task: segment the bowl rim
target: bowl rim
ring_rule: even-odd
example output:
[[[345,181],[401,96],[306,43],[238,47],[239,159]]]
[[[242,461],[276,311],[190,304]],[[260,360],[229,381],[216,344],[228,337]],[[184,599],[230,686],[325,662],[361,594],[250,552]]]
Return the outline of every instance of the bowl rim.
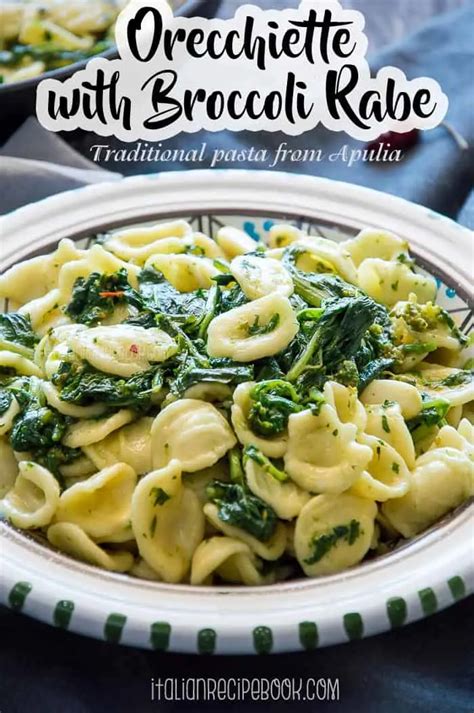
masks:
[[[0,529],[6,556],[1,601],[34,617],[88,635],[132,645],[188,652],[244,653],[311,649],[317,637],[321,646],[371,635],[435,612],[472,591],[474,575],[469,535],[473,506],[467,506],[443,525],[417,538],[400,550],[331,577],[301,580],[259,588],[201,587],[144,583],[101,571],[50,551],[2,523]],[[285,212],[314,219],[338,217],[355,229],[366,226],[383,227],[410,239],[420,257],[443,270],[455,269],[455,286],[470,296],[469,255],[472,251],[472,232],[424,207],[367,188],[323,178],[272,171],[252,171],[241,169],[206,169],[139,176],[64,192],[21,208],[0,218],[0,232],[7,236],[5,263],[20,260],[25,253],[71,234],[87,234],[111,219],[116,223],[145,221],[150,216],[212,211],[246,215],[255,210],[262,214],[281,214],[281,195],[286,195]],[[407,576],[405,564],[409,558],[413,566]]]

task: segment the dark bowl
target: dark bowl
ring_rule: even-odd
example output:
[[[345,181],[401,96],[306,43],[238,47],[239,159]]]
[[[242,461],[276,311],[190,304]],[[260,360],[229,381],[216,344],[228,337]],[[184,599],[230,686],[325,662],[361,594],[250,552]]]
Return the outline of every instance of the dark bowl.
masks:
[[[37,77],[10,84],[0,84],[0,145],[5,142],[8,138],[23,122],[28,116],[35,114],[36,90],[39,82],[44,79],[49,78],[64,80],[75,72],[85,67],[89,59],[74,63],[69,65],[43,73]],[[177,5],[175,12],[180,15],[195,15],[199,8],[215,11],[220,4],[220,0],[181,0]],[[97,56],[112,58],[117,56],[116,48],[112,48]]]

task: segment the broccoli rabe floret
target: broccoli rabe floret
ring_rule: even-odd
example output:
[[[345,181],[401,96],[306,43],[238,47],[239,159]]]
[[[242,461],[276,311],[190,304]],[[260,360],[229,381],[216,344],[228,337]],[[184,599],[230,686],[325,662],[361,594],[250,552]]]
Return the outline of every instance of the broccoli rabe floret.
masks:
[[[289,416],[304,409],[300,403],[301,399],[293,385],[286,381],[279,379],[258,382],[249,392],[251,404],[249,411],[248,420],[253,432],[265,436],[272,436],[283,432],[287,426]]]
[[[441,330],[457,340],[460,346],[464,346],[467,342],[467,337],[461,332],[448,312],[438,305],[431,302],[423,304],[419,304],[415,301],[398,302],[390,313],[394,326],[394,336],[396,344],[402,344],[410,340],[410,332],[415,333],[415,335],[411,335],[418,341],[418,336],[422,337],[424,333],[433,332],[437,330]]]

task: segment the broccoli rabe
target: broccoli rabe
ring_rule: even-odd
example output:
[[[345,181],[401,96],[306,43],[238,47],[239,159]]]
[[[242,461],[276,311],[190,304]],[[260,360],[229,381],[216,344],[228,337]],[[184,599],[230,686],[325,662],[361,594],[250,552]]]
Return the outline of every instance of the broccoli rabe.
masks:
[[[393,309],[390,314],[394,324],[394,335],[395,343],[402,345],[406,348],[412,346],[406,343],[406,331],[407,329],[414,333],[421,338],[423,333],[433,331],[442,328],[449,333],[449,335],[458,341],[460,346],[466,346],[468,339],[460,330],[449,313],[440,306],[431,302],[423,304],[418,304],[415,302],[408,301],[398,303]],[[433,351],[437,346],[435,343],[431,349],[429,340],[426,344],[426,352]]]
[[[39,380],[34,377],[23,377],[13,381],[9,387],[10,392],[14,395],[20,407],[21,411],[15,419],[10,435],[10,441],[14,451],[25,452],[32,452],[38,449],[50,447],[60,442],[66,430],[69,420],[54,409],[48,406],[44,397]]]
[[[324,301],[322,305],[324,311],[314,319],[314,329],[311,337],[287,374],[288,381],[296,381],[308,367],[314,367],[328,374],[335,374],[341,363],[355,357],[369,328],[375,321],[380,313],[379,306],[372,300],[365,296],[354,297],[334,298]]]
[[[215,480],[210,482],[206,489],[206,495],[211,502],[215,503],[218,509],[218,517],[222,522],[242,529],[259,540],[264,542],[270,539],[275,530],[277,523],[277,516],[273,509],[262,500],[253,494],[243,485],[236,483],[228,483]]]
[[[10,407],[13,397],[10,391],[6,388],[0,387],[0,416],[6,412]]]
[[[281,379],[261,381],[253,386],[249,394],[251,404],[248,416],[249,423],[253,432],[263,436],[272,436],[283,432],[287,426],[289,416],[303,409],[300,403],[301,399],[293,385]]]
[[[74,321],[89,326],[93,326],[112,315],[118,305],[128,304],[140,311],[143,307],[143,302],[139,294],[129,284],[127,270],[123,268],[113,274],[102,274],[95,272],[91,273],[87,278],[80,277],[75,281],[71,301],[65,309],[65,313]]]
[[[174,369],[173,374],[169,379],[168,384],[171,392],[175,394],[181,394],[193,385],[199,383],[216,383],[237,385],[237,384],[251,380],[253,377],[253,365],[246,365],[234,363],[229,359],[225,359],[209,358],[207,366],[201,366],[193,355],[185,354],[182,359],[178,359],[178,366]]]
[[[446,423],[445,418],[451,405],[449,401],[440,397],[436,398],[424,397],[422,409],[418,415],[406,422],[414,442],[416,444],[420,442],[432,431],[434,427],[441,426]]]
[[[0,349],[9,349],[13,351],[22,353],[26,356],[32,356],[34,348],[39,340],[33,331],[30,318],[15,312],[0,314]]]
[[[267,541],[274,533],[277,523],[277,516],[272,508],[249,490],[245,479],[245,475],[240,448],[235,447],[229,451],[227,456],[229,464],[231,483],[215,480],[211,481],[206,488],[206,497],[217,506],[219,519],[224,523],[238,527],[244,530],[261,541]]]
[[[290,478],[284,471],[279,468],[267,457],[258,449],[253,445],[247,445],[244,450],[244,466],[248,459],[250,459],[257,463],[265,472],[280,482],[284,482]]]
[[[164,315],[171,319],[185,331],[194,336],[206,314],[207,296],[203,289],[187,293],[179,292],[171,283],[167,281],[161,273],[153,268],[146,268],[141,271],[138,278],[139,286],[139,292],[143,302],[142,310],[158,315]]]
[[[9,435],[10,444],[15,451],[29,453],[31,458],[36,462],[44,466],[60,480],[60,466],[70,462],[81,455],[80,449],[73,449],[63,446],[60,442],[71,420],[58,412],[47,404],[42,391],[40,381],[34,377],[23,377],[13,380],[7,388],[11,395],[15,396],[21,410],[14,420],[12,429]]]
[[[161,390],[163,383],[163,375],[160,367],[155,367],[127,378],[112,376],[96,370],[85,362],[79,363],[63,362],[52,378],[53,384],[58,388],[61,400],[79,405],[87,405],[97,402],[105,403],[112,406],[119,407],[129,406],[138,411],[145,411],[150,407],[152,400]]]

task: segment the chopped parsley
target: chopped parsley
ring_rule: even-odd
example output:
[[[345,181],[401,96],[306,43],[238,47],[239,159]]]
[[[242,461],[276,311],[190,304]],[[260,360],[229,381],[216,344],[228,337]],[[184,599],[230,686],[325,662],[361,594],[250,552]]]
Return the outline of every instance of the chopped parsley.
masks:
[[[266,324],[260,324],[259,319],[259,315],[256,316],[253,324],[247,326],[247,332],[249,336],[254,336],[267,334],[275,330],[279,323],[280,319],[280,315],[277,313],[275,313]]]
[[[335,546],[341,541],[345,541],[351,546],[362,533],[359,521],[352,519],[349,524],[336,526],[327,534],[315,536],[310,540],[310,546],[312,550],[312,554],[303,561],[310,565],[318,562]]]
[[[153,487],[150,492],[150,496],[154,498],[153,502],[154,506],[161,506],[172,497],[165,492],[162,488],[158,487]]]

